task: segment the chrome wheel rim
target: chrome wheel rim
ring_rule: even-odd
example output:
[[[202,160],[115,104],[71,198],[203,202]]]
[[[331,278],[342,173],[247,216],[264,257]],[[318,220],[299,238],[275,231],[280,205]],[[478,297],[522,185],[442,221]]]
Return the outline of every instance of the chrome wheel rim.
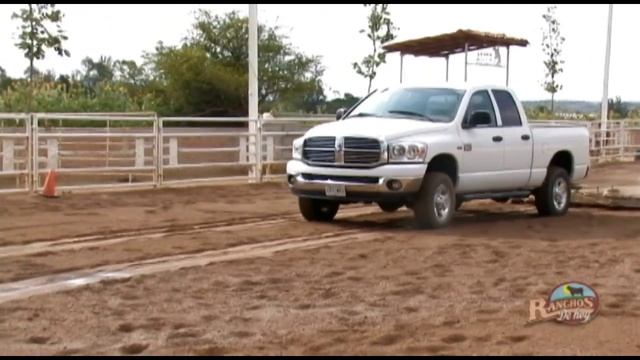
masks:
[[[564,178],[558,178],[554,183],[552,194],[553,194],[553,200],[555,208],[559,210],[565,207],[568,199],[568,185]]]
[[[447,218],[451,209],[452,205],[452,197],[448,188],[444,184],[440,184],[436,189],[434,199],[434,211],[436,216],[439,220],[443,220]]]

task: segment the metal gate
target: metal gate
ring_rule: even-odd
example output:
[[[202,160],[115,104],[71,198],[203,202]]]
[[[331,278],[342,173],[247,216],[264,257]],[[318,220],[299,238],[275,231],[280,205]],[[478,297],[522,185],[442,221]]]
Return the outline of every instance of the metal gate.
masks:
[[[157,182],[157,122],[155,116],[124,116],[49,114],[34,114],[32,129],[33,157],[32,162],[32,190],[40,191],[48,170],[55,170],[59,175],[60,190],[91,188],[144,187],[155,186]]]
[[[32,150],[31,131],[31,115],[27,114],[0,114],[0,189],[0,193],[27,191],[31,189],[31,154]]]

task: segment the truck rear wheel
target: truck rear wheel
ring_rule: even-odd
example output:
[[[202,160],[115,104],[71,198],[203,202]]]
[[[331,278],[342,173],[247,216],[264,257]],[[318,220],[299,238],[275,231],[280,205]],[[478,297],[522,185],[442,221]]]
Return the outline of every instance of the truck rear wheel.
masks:
[[[559,167],[552,166],[548,170],[546,179],[542,186],[535,191],[535,204],[539,214],[543,216],[553,216],[564,215],[568,210],[570,204],[571,194],[570,179],[565,169]]]
[[[328,200],[307,198],[299,197],[299,209],[304,218],[309,221],[315,221],[328,222],[333,220],[339,209],[339,203]]]
[[[448,225],[451,221],[455,212],[456,202],[456,196],[452,180],[448,175],[440,172],[429,172],[425,177],[420,191],[413,207],[415,220],[419,227],[431,229],[440,228]]]

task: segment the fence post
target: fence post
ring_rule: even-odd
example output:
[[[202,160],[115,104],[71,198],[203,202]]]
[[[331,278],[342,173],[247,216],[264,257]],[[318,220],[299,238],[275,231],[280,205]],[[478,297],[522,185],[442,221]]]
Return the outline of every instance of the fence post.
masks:
[[[173,166],[178,165],[178,139],[175,137],[171,137],[169,140],[169,165]]]
[[[601,124],[598,124],[599,128],[595,130],[594,131],[599,134],[599,138],[600,144],[599,142],[600,147],[599,158],[599,162],[603,162],[605,160],[606,144],[606,129],[602,128]]]
[[[163,125],[163,119],[158,117],[156,112],[154,114],[154,121],[155,143],[155,152],[154,156],[155,162],[155,173],[156,177],[154,181],[157,186],[162,186],[163,182],[164,156],[164,148]]]
[[[39,138],[38,134],[39,132],[39,128],[38,124],[39,120],[37,114],[32,114],[32,135],[30,147],[32,148],[32,155],[31,159],[32,163],[32,186],[31,190],[35,192],[38,190],[39,184]]]
[[[622,160],[624,159],[626,143],[627,143],[626,134],[625,124],[625,120],[621,120],[620,123],[620,129],[619,133],[620,139],[620,148],[619,155],[620,159],[618,160]]]
[[[24,120],[26,129],[27,141],[25,145],[26,159],[26,169],[27,173],[26,180],[26,187],[29,192],[33,191],[33,128],[33,118],[34,118],[32,114],[28,114],[28,115]]]
[[[2,171],[11,171],[15,170],[14,157],[14,151],[15,144],[14,139],[4,139],[2,142]]]
[[[243,164],[247,163],[247,137],[243,136],[239,138],[239,161],[242,165]]]
[[[269,168],[271,164],[274,160],[275,149],[274,140],[274,136],[268,136],[267,139],[267,145],[266,143],[267,151],[267,171],[266,175],[269,175]]]
[[[58,139],[53,138],[51,139],[47,139],[47,169],[57,169],[58,167]]]
[[[257,176],[256,180],[258,183],[262,182],[262,172],[263,154],[263,150],[262,139],[263,141],[262,132],[262,121],[263,123],[262,115],[258,114],[258,117],[256,123],[256,130],[257,152],[256,156],[257,162]]]
[[[106,156],[105,161],[107,169],[109,167],[110,147],[110,121],[111,120],[107,119],[106,124],[106,130],[107,134],[106,141]],[[62,127],[62,125],[59,126]]]
[[[248,124],[249,135],[248,138],[248,149],[249,159],[252,164],[249,170],[248,174],[249,178],[249,182],[254,182],[257,178],[258,170],[258,160],[259,158],[258,154],[259,148],[257,145],[258,141],[258,133],[257,129],[258,127],[258,123],[257,119],[251,119],[250,117]]]
[[[145,153],[144,144],[144,138],[136,138],[135,141],[135,167],[144,167],[144,151]]]

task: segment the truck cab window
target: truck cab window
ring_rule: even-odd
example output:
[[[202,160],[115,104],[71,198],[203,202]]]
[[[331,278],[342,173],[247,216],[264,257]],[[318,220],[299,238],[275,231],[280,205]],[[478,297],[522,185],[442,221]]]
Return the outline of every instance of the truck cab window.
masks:
[[[482,90],[476,92],[472,95],[468,105],[467,110],[465,114],[464,121],[466,124],[469,120],[471,115],[474,111],[486,111],[490,113],[492,121],[490,125],[484,127],[496,127],[497,125],[496,117],[494,108],[491,99],[487,90]]]
[[[522,126],[522,123],[518,109],[515,102],[513,98],[507,91],[501,90],[492,90],[495,99],[500,113],[503,127],[518,127]]]
[[[356,117],[381,117],[389,120],[398,119],[409,119],[434,122],[452,122],[457,114],[464,92],[459,90],[442,88],[419,88],[407,87],[409,88],[397,87],[399,88],[385,89],[373,94],[353,109],[347,118]]]

